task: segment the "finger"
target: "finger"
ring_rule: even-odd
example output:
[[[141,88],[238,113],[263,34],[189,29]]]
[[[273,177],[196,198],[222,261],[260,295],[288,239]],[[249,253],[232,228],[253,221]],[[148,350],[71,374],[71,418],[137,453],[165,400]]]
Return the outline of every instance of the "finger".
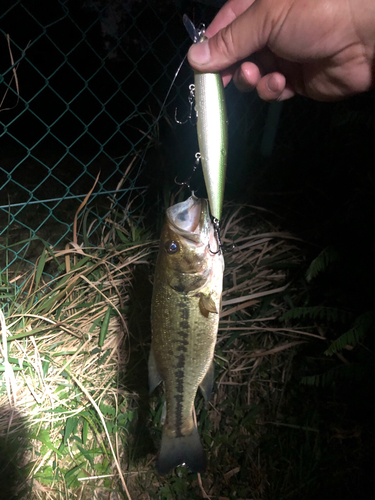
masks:
[[[288,99],[294,96],[295,94],[294,90],[286,85],[286,80],[284,75],[277,72],[267,74],[267,75],[261,78],[257,86],[257,91],[260,98],[266,101],[280,101]]]
[[[235,68],[231,67],[222,71],[221,74],[223,82],[224,87],[226,87],[232,79],[235,71]]]
[[[235,84],[240,91],[245,92],[250,91],[257,86],[261,78],[267,74],[277,71],[277,62],[274,54],[266,47],[262,50],[257,52],[251,56],[251,60],[244,62],[238,66],[233,78]]]
[[[251,62],[244,62],[235,72],[233,76],[233,80],[237,88],[242,92],[248,92],[256,88],[261,79],[260,69],[257,65]]]
[[[285,76],[283,74],[276,72],[272,72],[264,76],[262,76],[260,69],[257,65],[252,62],[244,62],[235,72],[233,78],[235,84],[238,89],[243,92],[248,92],[256,88],[259,95],[262,99],[268,101],[278,100],[282,97],[287,98],[291,97],[295,94],[291,90],[287,88]]]
[[[233,21],[247,9],[255,0],[230,0],[224,4],[206,30],[206,34],[209,39],[216,34],[220,30],[225,27]]]
[[[190,64],[196,69],[203,71],[219,71],[230,66],[235,63],[244,59],[255,52],[266,46],[273,26],[272,17],[277,16],[280,22],[280,16],[278,12],[278,8],[279,4],[272,2],[273,8],[271,14],[269,10],[268,0],[256,1],[230,24],[221,30],[215,35],[206,41],[193,45],[189,50],[188,57]]]

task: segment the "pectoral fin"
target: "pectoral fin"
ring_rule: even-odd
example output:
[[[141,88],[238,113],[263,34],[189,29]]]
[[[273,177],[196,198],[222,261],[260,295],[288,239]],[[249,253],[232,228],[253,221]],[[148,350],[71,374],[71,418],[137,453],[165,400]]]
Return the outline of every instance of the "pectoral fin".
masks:
[[[211,295],[209,295],[201,294],[201,296],[199,302],[199,307],[202,314],[206,317],[207,317],[209,312],[213,313],[218,314],[219,312],[213,299]]]
[[[208,402],[211,396],[214,380],[214,362],[212,361],[210,366],[204,378],[199,386],[202,394],[206,402]]]
[[[148,369],[149,391],[150,395],[156,387],[161,383],[162,379],[157,369],[156,363],[153,351],[151,348],[148,364]]]

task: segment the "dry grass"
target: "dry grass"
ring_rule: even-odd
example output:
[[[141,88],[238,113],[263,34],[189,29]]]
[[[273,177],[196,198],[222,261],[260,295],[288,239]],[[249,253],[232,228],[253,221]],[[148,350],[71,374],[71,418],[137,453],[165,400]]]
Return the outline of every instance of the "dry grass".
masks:
[[[223,225],[223,241],[234,249],[225,256],[226,267],[224,277],[223,307],[215,356],[219,370],[216,378],[217,384],[209,410],[206,442],[210,445],[210,468],[203,482],[207,495],[211,498],[232,498],[233,491],[243,491],[244,497],[264,498],[267,481],[267,474],[263,467],[263,459],[257,449],[262,435],[270,425],[277,425],[281,420],[286,387],[290,374],[291,364],[298,345],[308,341],[313,337],[319,337],[314,328],[289,328],[278,319],[301,294],[300,285],[295,272],[301,267],[303,259],[298,240],[292,235],[281,231],[267,220],[267,214],[257,209],[245,207],[232,207]]]
[[[80,467],[80,473],[73,478],[79,480],[105,475],[113,477],[113,473],[100,475],[95,472],[95,457],[107,456],[108,462],[114,462],[126,491],[116,451],[116,432],[110,439],[104,413],[109,405],[116,409],[112,420],[117,419],[118,412],[127,413],[126,392],[118,387],[119,370],[126,365],[129,351],[126,347],[129,334],[126,318],[133,274],[136,266],[147,263],[150,255],[157,247],[152,241],[134,243],[130,232],[122,230],[122,241],[129,237],[129,242],[114,246],[108,235],[121,228],[111,226],[111,221],[107,220],[107,229],[103,239],[105,246],[84,248],[75,242],[63,251],[45,251],[37,263],[34,272],[25,283],[10,307],[6,320],[1,312],[2,343],[1,348],[4,388],[0,393],[1,418],[0,433],[3,437],[16,430],[14,416],[28,428],[32,441],[31,449],[23,459],[33,464],[27,476],[32,479],[36,498],[40,498],[41,492],[59,490],[57,476],[48,481],[48,489],[43,484],[43,477],[59,458],[59,469],[68,472],[73,464],[79,465],[83,455],[74,441],[69,441],[73,434],[82,432],[86,422],[85,446],[94,445],[99,449],[91,461],[92,469],[83,473],[84,467]],[[43,282],[43,268],[52,260],[70,270],[50,283]],[[87,407],[95,409],[91,415],[81,415]],[[103,478],[95,480],[95,488],[103,482]]]
[[[139,398],[138,393],[126,390],[120,370],[126,371],[130,353],[129,336],[130,293],[135,269],[155,258],[156,245],[146,236],[107,223],[106,243],[96,248],[83,248],[75,242],[62,252],[45,251],[32,274],[2,320],[2,375],[0,435],[10,438],[22,427],[28,430],[24,457],[27,483],[32,489],[26,498],[51,499],[76,498],[118,498],[118,492],[133,498],[229,498],[229,492],[235,488],[240,499],[243,491],[249,497],[262,498],[267,480],[262,458],[256,451],[258,442],[267,427],[281,424],[283,400],[293,357],[299,344],[319,335],[312,329],[291,329],[280,323],[279,318],[301,292],[293,274],[301,264],[302,257],[295,238],[267,222],[260,210],[231,206],[223,226],[222,237],[225,244],[235,245],[233,250],[225,255],[226,267],[224,279],[223,305],[215,359],[217,371],[214,395],[208,409],[199,398],[197,408],[200,431],[209,457],[209,469],[201,479],[183,470],[167,478],[160,478],[154,473],[152,449],[141,461],[131,463],[124,450],[126,441],[131,445]],[[151,401],[146,432],[160,436],[161,402]],[[51,258],[69,271],[50,283],[44,283],[42,271]],[[121,244],[114,245],[115,231],[121,231]]]
[[[293,359],[300,345],[316,338],[322,339],[315,327],[292,329],[279,320],[282,315],[301,295],[300,269],[304,262],[299,240],[270,223],[268,214],[252,207],[239,207],[234,205],[227,207],[227,216],[223,222],[222,238],[225,246],[234,247],[225,254],[226,267],[224,277],[223,307],[215,355],[216,381],[212,399],[207,409],[199,393],[196,407],[200,431],[208,456],[208,471],[200,477],[181,468],[166,478],[160,478],[152,472],[145,462],[138,469],[138,480],[131,486],[137,498],[168,499],[207,498],[223,500],[231,498],[267,498],[268,480],[267,459],[260,450],[259,445],[264,435],[286,424],[283,419],[284,406],[288,401],[287,383],[290,379]],[[151,425],[157,443],[161,433],[160,418],[162,403],[157,395],[152,401]],[[317,429],[304,429],[315,434]]]

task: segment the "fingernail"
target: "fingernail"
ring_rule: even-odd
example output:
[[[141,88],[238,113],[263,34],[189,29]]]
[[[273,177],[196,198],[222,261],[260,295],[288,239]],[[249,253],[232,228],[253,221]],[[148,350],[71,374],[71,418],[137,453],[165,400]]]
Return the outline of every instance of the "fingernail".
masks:
[[[204,42],[197,43],[192,46],[189,50],[189,60],[194,63],[200,64],[200,65],[208,63],[210,59],[210,51],[208,41],[202,41]]]
[[[268,89],[272,92],[275,93],[280,91],[280,90],[277,79],[272,75],[268,80],[267,85]]]

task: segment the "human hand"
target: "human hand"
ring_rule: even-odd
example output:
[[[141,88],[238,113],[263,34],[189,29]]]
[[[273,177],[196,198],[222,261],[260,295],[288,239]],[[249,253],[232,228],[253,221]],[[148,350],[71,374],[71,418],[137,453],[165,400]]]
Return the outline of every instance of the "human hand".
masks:
[[[375,2],[371,0],[229,0],[222,8],[206,31],[207,41],[195,44],[189,49],[188,58],[193,68],[204,72],[221,71],[225,85],[233,78],[235,84],[242,92],[256,88],[260,97],[267,101],[287,99],[298,93],[321,101],[335,101],[373,88],[375,84],[374,54],[375,42]]]

